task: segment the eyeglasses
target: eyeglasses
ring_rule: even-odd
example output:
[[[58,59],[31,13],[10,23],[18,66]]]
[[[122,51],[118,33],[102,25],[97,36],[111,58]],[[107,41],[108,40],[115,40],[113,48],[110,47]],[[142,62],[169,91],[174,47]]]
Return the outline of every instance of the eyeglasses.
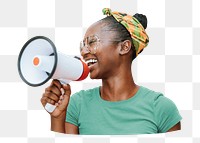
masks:
[[[80,52],[82,52],[84,48],[88,48],[86,49],[92,54],[96,54],[99,42],[102,42],[98,37],[97,35],[93,35],[88,37],[87,37],[82,41],[80,43]],[[106,42],[112,42],[114,44],[119,44],[117,43],[122,42],[125,40],[113,39],[115,40],[110,40]]]
[[[82,41],[80,43],[80,52],[82,52],[84,48],[88,48],[87,49],[91,54],[95,54],[97,50],[98,46],[98,42],[100,42],[100,39],[95,35],[87,37]]]

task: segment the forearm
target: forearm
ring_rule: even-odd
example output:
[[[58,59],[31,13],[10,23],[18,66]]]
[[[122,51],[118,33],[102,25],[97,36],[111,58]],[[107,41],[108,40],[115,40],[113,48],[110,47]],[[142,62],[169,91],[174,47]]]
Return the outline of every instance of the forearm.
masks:
[[[64,114],[58,118],[52,117],[51,115],[51,130],[57,132],[61,133],[65,133],[65,122],[66,114]]]

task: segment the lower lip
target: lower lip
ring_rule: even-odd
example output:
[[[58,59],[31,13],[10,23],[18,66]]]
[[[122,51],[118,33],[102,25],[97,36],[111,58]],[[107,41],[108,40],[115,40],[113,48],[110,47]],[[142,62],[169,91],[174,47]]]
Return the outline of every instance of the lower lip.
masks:
[[[91,72],[92,68],[98,63],[95,63],[89,66],[88,67],[90,70]]]

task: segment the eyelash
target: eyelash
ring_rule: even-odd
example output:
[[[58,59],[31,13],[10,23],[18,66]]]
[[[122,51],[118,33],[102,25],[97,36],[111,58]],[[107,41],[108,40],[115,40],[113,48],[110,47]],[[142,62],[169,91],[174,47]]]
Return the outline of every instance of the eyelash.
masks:
[[[91,40],[91,42],[90,40],[88,44],[91,44],[97,41],[94,40]]]

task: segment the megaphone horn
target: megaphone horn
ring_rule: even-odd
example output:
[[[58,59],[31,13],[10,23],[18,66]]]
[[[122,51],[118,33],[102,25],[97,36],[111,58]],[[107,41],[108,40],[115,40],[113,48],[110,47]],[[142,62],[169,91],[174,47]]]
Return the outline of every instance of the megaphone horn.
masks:
[[[42,36],[36,36],[27,41],[22,48],[19,55],[18,60],[18,71],[21,78],[25,83],[31,86],[38,86],[42,85],[51,79],[57,79],[61,81],[61,83],[65,84],[70,82],[71,81],[83,80],[87,77],[89,73],[89,69],[86,63],[85,63],[81,60],[78,58],[72,56],[66,55],[56,51],[56,48],[54,44],[49,38]],[[51,112],[55,109],[46,109],[50,112]]]

